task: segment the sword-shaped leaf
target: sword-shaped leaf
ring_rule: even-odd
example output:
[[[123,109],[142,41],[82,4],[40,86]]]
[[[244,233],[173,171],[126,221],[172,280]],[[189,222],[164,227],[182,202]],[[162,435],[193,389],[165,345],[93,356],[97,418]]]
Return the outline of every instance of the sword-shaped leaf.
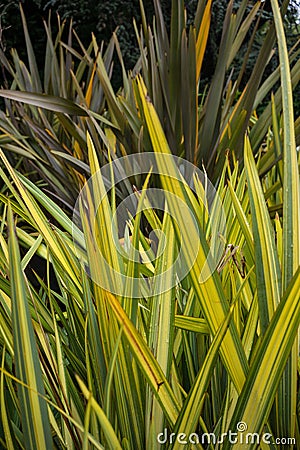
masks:
[[[299,170],[297,158],[294,124],[292,83],[288,52],[286,42],[284,28],[279,6],[277,1],[271,0],[272,9],[273,11],[278,44],[280,64],[283,118],[283,225],[282,248],[283,253],[282,270],[282,291],[284,292],[293,276],[300,264],[300,197]],[[295,428],[296,406],[297,380],[298,346],[295,342],[294,348],[288,363],[279,391],[279,409],[288,412],[280,417],[280,428],[283,436],[293,436]]]
[[[247,424],[247,433],[261,433],[266,422],[272,406],[277,389],[288,359],[295,341],[300,322],[300,305],[299,301],[300,281],[300,267],[290,282],[285,294],[271,320],[253,361],[245,384],[237,404],[229,429],[232,430],[237,430],[237,423],[242,421]],[[240,444],[235,445],[226,440],[224,446],[224,450],[234,448],[238,449]],[[256,448],[255,440],[247,445],[249,450]]]
[[[22,91],[6,90],[2,89],[0,92],[0,96],[8,99],[20,102],[41,108],[57,112],[73,115],[82,116],[86,116],[88,115],[86,111],[78,105],[70,100],[61,97],[38,93]]]
[[[171,153],[156,112],[152,104],[147,98],[147,93],[143,81],[139,79],[139,91],[150,136],[157,160],[157,164],[161,174],[161,180],[164,190],[173,194],[168,197],[168,207],[172,218],[177,221],[177,226],[180,231],[184,249],[183,252],[186,264],[190,269],[190,277],[195,293],[199,300],[208,325],[212,334],[215,334],[227,316],[229,310],[229,306],[222,288],[219,276],[210,266],[211,260],[207,261],[209,252],[209,248],[202,230],[196,226],[194,219],[197,215],[197,204],[189,189],[180,179],[177,168],[170,158],[166,161],[165,155]],[[228,372],[238,391],[242,390],[247,370],[247,361],[240,341],[233,323],[231,323],[221,346],[221,353]],[[185,202],[186,207],[182,209],[181,202]],[[197,248],[196,260],[192,259]],[[203,280],[203,269],[206,273]]]
[[[245,137],[245,166],[250,202],[255,254],[258,297],[261,324],[263,333],[265,331],[269,323],[280,300],[281,284],[281,275],[277,253],[274,238],[274,229],[271,222],[264,196],[250,145],[249,139]]]
[[[52,439],[46,401],[38,394],[45,395],[42,375],[36,343],[33,326],[30,315],[25,285],[24,275],[21,268],[21,262],[20,255],[12,212],[9,204],[8,213],[9,245],[9,258],[10,276],[12,292],[12,321],[16,370],[17,377],[28,386],[19,385],[18,390],[20,405],[25,448],[29,450],[36,450],[52,448]]]

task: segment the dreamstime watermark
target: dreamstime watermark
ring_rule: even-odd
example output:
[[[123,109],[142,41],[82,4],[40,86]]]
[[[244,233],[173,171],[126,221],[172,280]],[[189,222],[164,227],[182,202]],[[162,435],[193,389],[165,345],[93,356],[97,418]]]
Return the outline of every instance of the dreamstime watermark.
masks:
[[[157,442],[160,444],[164,444],[168,443],[171,444],[177,442],[182,445],[197,444],[208,445],[212,444],[214,445],[223,444],[227,441],[231,444],[240,444],[244,445],[251,444],[257,445],[261,444],[274,445],[296,445],[296,439],[291,437],[286,437],[276,438],[270,433],[264,433],[260,434],[253,432],[248,432],[246,423],[241,421],[237,423],[235,431],[230,430],[227,432],[223,433],[219,436],[214,433],[204,433],[200,434],[196,433],[191,433],[188,435],[185,433],[169,433],[167,428],[157,435]]]
[[[168,291],[182,281],[196,264],[199,283],[205,282],[216,268],[224,249],[224,240],[219,238],[226,235],[226,221],[222,203],[214,187],[204,172],[186,160],[169,154],[141,153],[115,159],[101,168],[98,172],[89,179],[79,194],[73,213],[73,239],[79,260],[87,273],[99,286],[117,295],[126,296],[127,291],[131,298],[138,298],[153,295],[153,288],[156,294]],[[134,247],[130,234],[132,234],[132,219],[138,214],[153,219],[147,240],[149,248]],[[176,232],[176,253],[171,264],[156,269],[157,262],[169,245],[174,245],[174,241],[168,242],[169,235],[163,231],[164,215],[169,214],[171,225]],[[153,269],[146,271],[140,270],[141,276],[130,275],[126,268],[130,262]],[[113,190],[117,198],[116,208],[112,208],[113,214],[108,208]],[[108,251],[101,243],[106,240],[117,252]],[[142,184],[150,172],[149,184],[143,192]],[[151,187],[154,176],[156,187]],[[98,262],[91,265],[91,260]]]

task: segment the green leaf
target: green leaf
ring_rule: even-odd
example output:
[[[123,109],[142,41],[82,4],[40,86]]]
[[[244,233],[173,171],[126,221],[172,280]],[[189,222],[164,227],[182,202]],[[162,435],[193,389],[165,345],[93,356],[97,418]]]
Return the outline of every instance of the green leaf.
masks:
[[[168,206],[172,219],[176,218],[177,226],[183,236],[179,237],[184,244],[184,256],[187,265],[190,269],[190,278],[196,295],[200,302],[203,313],[212,334],[215,335],[228,313],[229,307],[217,272],[210,269],[211,261],[207,262],[209,251],[208,245],[201,229],[196,227],[194,221],[197,209],[196,203],[185,184],[180,181],[178,170],[170,158],[167,164],[164,154],[170,154],[170,150],[156,112],[152,104],[147,98],[146,89],[141,79],[139,79],[139,88],[147,124],[153,147],[157,160],[157,164],[161,174],[161,179],[164,190],[173,194],[168,197]],[[247,364],[244,352],[233,323],[232,322],[221,346],[221,353],[228,371],[238,391],[242,390],[247,370]],[[203,281],[203,267],[206,272]],[[194,261],[195,250],[196,249],[196,261]],[[186,205],[183,209],[181,202]]]
[[[39,73],[35,56],[31,41],[29,34],[25,16],[23,10],[21,3],[20,5],[20,9],[23,27],[25,38],[27,53],[29,64],[31,75],[31,79],[33,88],[38,92],[41,92],[42,89],[41,84]]]
[[[299,326],[300,322],[300,305],[299,301],[300,281],[300,267],[290,283],[268,327],[251,365],[249,373],[241,394],[238,400],[229,429],[236,430],[237,423],[241,421],[247,423],[247,433],[257,433],[260,435],[268,418],[280,380],[293,347]],[[226,440],[224,446],[224,450],[234,448],[238,449],[240,444],[235,445]],[[249,450],[256,448],[256,442],[247,444]]]
[[[156,359],[167,379],[169,379],[173,354],[174,325],[175,303],[174,289],[176,273],[174,269],[175,265],[176,252],[175,233],[171,219],[166,210],[165,212],[161,232],[168,240],[168,244],[164,250],[164,239],[160,239],[157,252],[159,256],[155,266],[155,281],[153,287],[153,292],[150,322],[148,344]],[[157,437],[163,428],[164,420],[164,413],[156,399],[151,395],[149,410],[147,417],[148,421],[146,428],[147,430],[149,426],[148,446],[154,448],[157,443]]]
[[[26,189],[18,176],[8,161],[1,149],[0,150],[0,156],[20,193],[22,198],[21,205],[26,205],[24,209],[31,215],[31,218],[38,228],[51,249],[56,258],[60,261],[63,266],[65,271],[68,272],[74,283],[76,285],[80,288],[80,284],[76,275],[73,271],[69,261],[66,257],[63,250],[58,241],[43,212],[30,194]],[[63,218],[66,215],[62,214]]]
[[[95,400],[91,393],[87,388],[81,379],[77,375],[76,379],[85,397],[88,401],[88,405],[87,408],[92,408],[97,416],[104,434],[109,449],[114,450],[123,450],[111,424],[107,418],[103,410]],[[86,428],[84,432],[87,432]]]
[[[0,89],[0,96],[8,99],[31,105],[53,111],[72,115],[83,116],[88,116],[88,113],[81,107],[70,100],[60,97],[44,94],[30,92],[20,91],[8,90]]]
[[[161,406],[169,423],[173,425],[175,423],[179,413],[179,406],[170,385],[167,380],[161,368],[154,357],[146,343],[127,316],[117,299],[111,294],[107,292],[107,298],[114,314],[119,323],[123,326],[123,332],[129,344],[138,364],[143,372],[150,386]]]
[[[281,285],[281,275],[278,257],[274,239],[274,229],[272,225],[254,160],[250,143],[248,138],[245,138],[245,168],[248,185],[248,189],[250,200],[255,255],[258,298],[262,331],[264,333],[275,310],[280,301]]]
[[[175,325],[176,327],[184,330],[191,331],[196,333],[209,334],[209,329],[207,325],[206,321],[207,320],[194,317],[179,315],[175,315]]]
[[[174,430],[175,434],[182,433],[189,437],[195,430],[203,407],[204,396],[207,390],[218,355],[219,349],[226,332],[232,316],[232,309],[216,334],[211,344],[202,367],[195,378],[194,383],[186,399],[175,426]],[[183,447],[176,439],[175,444],[171,448],[175,450]]]
[[[288,52],[286,42],[283,23],[278,3],[277,1],[271,0],[278,43],[280,65],[283,119],[283,225],[282,248],[283,255],[282,270],[282,291],[284,292],[294,274],[299,267],[300,263],[300,195],[299,172],[297,157],[294,124],[293,101],[293,94]],[[297,364],[299,355],[297,342],[295,345],[286,369],[285,375],[279,390],[279,408],[287,412],[280,420],[281,426],[281,431],[284,436],[293,436],[295,428],[296,404],[297,382]]]
[[[24,437],[25,448],[29,450],[36,450],[52,448],[52,439],[46,402],[40,395],[45,396],[42,375],[33,327],[30,316],[26,292],[24,276],[21,269],[21,263],[19,250],[11,208],[9,204],[8,213],[9,241],[9,256],[10,274],[12,290],[12,322],[14,338],[14,344],[16,371],[17,377],[29,387],[19,385],[18,389]]]

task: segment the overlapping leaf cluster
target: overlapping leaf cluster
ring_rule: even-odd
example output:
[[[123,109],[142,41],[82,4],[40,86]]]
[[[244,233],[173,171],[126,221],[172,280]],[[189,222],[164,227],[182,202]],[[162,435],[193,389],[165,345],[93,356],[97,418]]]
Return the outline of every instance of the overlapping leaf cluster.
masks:
[[[8,84],[0,92],[6,106],[0,117],[1,168],[0,323],[1,370],[0,374],[1,446],[8,449],[89,448],[133,449],[182,448],[182,444],[174,438],[161,445],[156,438],[160,432],[198,434],[200,443],[187,444],[187,448],[207,448],[208,440],[200,441],[204,433],[214,433],[216,439],[208,448],[241,448],[239,442],[216,443],[223,433],[235,432],[240,421],[248,425],[248,433],[271,433],[273,440],[257,448],[288,448],[286,443],[274,443],[277,437],[299,439],[298,353],[297,336],[300,319],[300,241],[299,134],[300,119],[293,116],[293,91],[300,78],[299,45],[287,54],[281,16],[289,3],[284,1],[280,12],[277,1],[272,0],[273,19],[251,77],[241,93],[239,89],[245,65],[237,75],[232,64],[251,26],[259,28],[260,1],[245,15],[250,2],[242,1],[237,12],[229,1],[214,77],[204,93],[199,91],[201,68],[205,62],[212,1],[199,1],[193,27],[186,27],[183,1],[172,1],[171,33],[167,32],[159,2],[155,0],[155,19],[152,27],[147,23],[141,2],[142,30],[136,29],[140,58],[132,73],[126,74],[116,35],[106,50],[94,40],[85,49],[73,29],[59,22],[58,35],[53,39],[50,22],[46,24],[47,42],[43,80],[38,71],[24,15],[23,21],[28,57],[28,66],[13,51],[11,60],[0,54]],[[184,181],[178,184],[176,163],[165,166],[161,155],[172,153],[204,167],[215,184],[225,212],[227,228],[224,245],[225,256],[210,276],[200,282],[201,272],[212,243],[211,234],[215,213],[204,208],[205,185],[195,179],[195,194]],[[105,180],[98,176],[80,209],[83,230],[79,232],[70,217],[79,191],[90,175],[99,174],[100,166],[123,155],[153,152],[162,176],[137,177],[113,189],[100,205],[97,198],[105,188]],[[130,193],[132,183],[142,188],[137,196],[140,210],[147,199],[147,188],[152,182],[186,204],[184,212],[170,199],[163,214],[149,208],[129,219],[122,246],[113,242],[112,235],[119,232],[114,214],[117,203]],[[94,237],[108,263],[130,280],[143,278],[150,289],[137,300],[135,283],[124,283],[124,295],[109,293],[96,282],[97,274],[109,277],[100,263]],[[187,276],[167,292],[150,279],[168,267],[171,278],[176,279],[174,260],[183,241],[183,260],[189,264],[193,247],[198,243],[197,257]],[[130,257],[130,247],[148,253],[149,243],[141,215],[151,229],[163,231],[168,243],[156,259],[140,261]],[[47,263],[44,279],[37,275],[38,289],[26,277],[26,269],[37,255]],[[123,70],[123,87],[115,93],[110,82],[113,51],[117,51]],[[263,82],[261,77],[277,43],[281,65]],[[73,241],[74,229],[87,248],[83,267]],[[259,117],[255,110],[265,97],[271,101]],[[59,287],[52,289],[50,269],[54,270]],[[256,448],[258,441],[250,441],[242,448]],[[85,213],[86,209],[97,219],[92,221]]]

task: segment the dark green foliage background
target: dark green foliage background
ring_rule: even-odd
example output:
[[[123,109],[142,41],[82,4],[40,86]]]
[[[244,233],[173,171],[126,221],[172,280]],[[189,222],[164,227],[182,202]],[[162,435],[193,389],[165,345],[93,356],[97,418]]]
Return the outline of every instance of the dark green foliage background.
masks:
[[[133,18],[140,24],[140,17],[139,0],[104,0],[100,1],[90,0],[22,0],[21,2],[26,16],[30,33],[41,71],[43,70],[43,58],[45,46],[45,35],[42,18],[47,20],[50,9],[53,14],[58,13],[62,19],[72,19],[81,40],[87,45],[90,41],[92,31],[96,36],[98,42],[103,41],[108,44],[113,32],[117,29],[117,33],[127,69],[131,69],[136,62],[139,52],[133,26]],[[9,0],[4,3],[0,3],[0,17],[1,21],[0,36],[0,46],[8,54],[10,48],[15,47],[21,57],[27,58],[24,46],[24,39],[19,10],[19,0]],[[218,55],[218,49],[221,38],[223,23],[228,2],[227,0],[221,0],[213,2],[212,15],[212,21],[206,55],[206,63],[203,68],[201,81],[203,88],[210,80],[213,74]],[[270,2],[266,0],[264,10],[249,59],[244,78],[244,83],[248,80],[256,60],[268,23],[272,16]],[[300,7],[298,1],[291,1],[285,22],[288,47],[292,47],[300,36]],[[192,20],[197,6],[198,0],[185,0],[189,24]],[[120,67],[116,58],[113,79],[114,88],[118,88],[122,83]],[[170,23],[171,0],[161,0],[166,23]],[[151,23],[154,12],[153,0],[144,0],[144,5],[148,19]],[[299,86],[294,95],[295,116],[300,115],[300,91]],[[269,63],[265,76],[271,73],[278,64],[277,53]],[[240,52],[241,56],[234,61],[235,66],[241,66],[247,46],[246,41]],[[240,1],[235,1],[234,9],[238,8]],[[51,21],[55,28],[55,20]],[[238,69],[233,73],[239,73]]]

